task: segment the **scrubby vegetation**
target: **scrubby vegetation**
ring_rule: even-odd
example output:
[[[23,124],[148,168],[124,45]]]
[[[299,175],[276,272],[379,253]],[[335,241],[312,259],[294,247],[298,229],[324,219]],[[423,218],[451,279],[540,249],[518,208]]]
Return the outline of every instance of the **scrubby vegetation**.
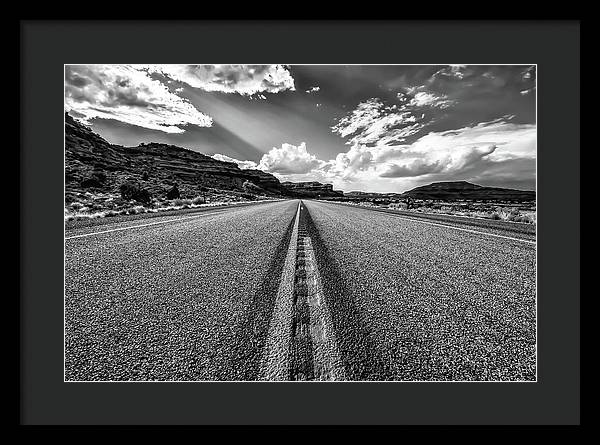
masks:
[[[174,199],[179,199],[181,196],[180,192],[177,185],[176,184],[172,186],[172,187],[167,193],[166,195],[167,199],[173,200]]]
[[[104,193],[94,190],[88,190],[81,192],[67,192],[65,198],[65,220],[108,217],[123,215],[131,215],[214,206],[227,205],[274,198],[240,192],[225,191],[203,187],[204,191],[194,197],[169,199],[168,191],[154,196],[138,184],[130,181],[122,184],[119,189],[120,193]]]
[[[135,147],[126,147],[111,144],[89,128],[67,114],[65,118],[65,198],[67,206],[72,202],[81,202],[85,207],[104,205],[104,197],[108,195],[148,207],[159,201],[202,198],[203,205],[222,196],[234,201],[240,200],[259,199],[263,196],[280,197],[285,191],[277,178],[270,174],[257,170],[241,170],[235,164],[217,160],[198,152],[170,145],[157,143],[141,144]],[[100,198],[91,200],[86,196],[86,191]],[[105,206],[100,209],[90,210],[116,210]]]
[[[462,201],[456,202],[448,202],[428,200],[418,200],[409,198],[409,199],[392,201],[375,199],[362,201],[346,202],[346,204],[403,210],[407,210],[420,213],[433,213],[467,217],[507,221],[512,222],[533,224],[537,224],[536,210],[534,202],[515,203],[509,202],[501,202],[497,203],[491,202]]]
[[[121,185],[120,190],[122,199],[127,200],[133,200],[143,204],[150,204],[152,197],[149,191],[140,187],[140,186],[134,183],[129,182]]]

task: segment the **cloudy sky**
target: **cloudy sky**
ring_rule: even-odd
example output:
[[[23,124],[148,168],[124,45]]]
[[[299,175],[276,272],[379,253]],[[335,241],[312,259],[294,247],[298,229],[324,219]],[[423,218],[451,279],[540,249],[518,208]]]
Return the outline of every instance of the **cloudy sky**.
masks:
[[[466,180],[477,184],[531,190],[535,189],[536,129],[536,74],[534,66],[518,65],[382,65],[370,66],[348,65],[65,65],[65,110],[112,143],[131,146],[144,142],[161,142],[185,147],[222,160],[236,162],[242,168],[257,168],[273,174],[282,180],[327,182],[344,191],[402,192],[417,186],[437,181]]]

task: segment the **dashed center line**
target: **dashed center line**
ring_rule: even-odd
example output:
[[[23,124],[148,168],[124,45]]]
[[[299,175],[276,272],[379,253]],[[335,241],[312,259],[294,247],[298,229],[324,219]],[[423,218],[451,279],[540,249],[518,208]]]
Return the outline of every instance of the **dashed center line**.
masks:
[[[262,380],[328,381],[345,379],[345,373],[335,338],[332,322],[325,301],[312,242],[301,217],[302,211],[307,212],[300,202],[298,208],[278,294],[269,329],[269,333],[264,352],[261,376]]]
[[[290,355],[289,345],[291,340],[291,316],[293,305],[295,262],[297,246],[297,238],[301,204],[300,202],[295,216],[295,220],[290,239],[288,250],[284,264],[282,274],[273,312],[270,322],[268,334],[264,350],[259,379],[271,381],[284,381],[289,379]]]
[[[290,380],[317,380],[321,381],[336,380],[345,380],[345,374],[336,343],[329,312],[326,305],[311,238],[302,226],[298,233],[298,242],[296,266],[296,281],[294,293],[294,305],[292,329]]]

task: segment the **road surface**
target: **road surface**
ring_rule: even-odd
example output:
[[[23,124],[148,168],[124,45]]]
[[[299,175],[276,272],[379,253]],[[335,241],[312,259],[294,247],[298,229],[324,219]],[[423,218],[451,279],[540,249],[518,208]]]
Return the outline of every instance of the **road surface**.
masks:
[[[93,224],[70,223],[65,230],[65,381],[126,380],[236,380],[536,380],[536,268],[535,231],[525,225],[448,217],[433,219],[409,213],[390,213],[326,202],[289,200],[152,217],[105,219]]]

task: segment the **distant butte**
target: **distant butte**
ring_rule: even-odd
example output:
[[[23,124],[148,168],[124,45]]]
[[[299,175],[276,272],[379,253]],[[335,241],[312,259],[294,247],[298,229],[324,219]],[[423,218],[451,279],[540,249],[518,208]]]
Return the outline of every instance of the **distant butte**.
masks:
[[[454,181],[452,182],[436,182],[428,185],[417,187],[402,194],[403,197],[409,197],[414,199],[433,200],[481,200],[498,201],[502,200],[511,201],[535,201],[536,197],[535,191],[527,191],[504,188],[490,187],[482,186],[463,181]]]

